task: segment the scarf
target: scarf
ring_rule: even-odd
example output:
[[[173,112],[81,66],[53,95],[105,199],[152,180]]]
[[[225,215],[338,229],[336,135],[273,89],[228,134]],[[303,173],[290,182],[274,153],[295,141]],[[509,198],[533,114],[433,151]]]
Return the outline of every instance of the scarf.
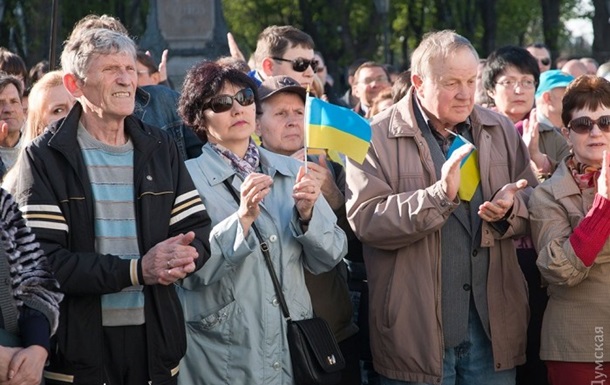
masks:
[[[243,158],[241,158],[228,149],[217,143],[210,143],[212,147],[228,165],[232,167],[233,169],[243,180],[251,173],[258,169],[260,161],[260,154],[258,148],[250,137],[247,150]]]
[[[566,164],[572,175],[576,183],[581,191],[593,187],[597,193],[597,182],[600,175],[600,167],[592,166],[576,162],[573,155],[570,155],[566,160]]]

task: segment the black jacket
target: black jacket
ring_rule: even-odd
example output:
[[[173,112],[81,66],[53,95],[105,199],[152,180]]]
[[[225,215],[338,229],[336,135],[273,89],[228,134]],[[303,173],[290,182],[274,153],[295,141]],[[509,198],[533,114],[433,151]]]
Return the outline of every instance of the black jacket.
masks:
[[[100,295],[117,292],[126,287],[143,281],[139,258],[136,273],[134,262],[111,255],[101,255],[94,251],[94,204],[89,178],[77,140],[77,130],[82,108],[78,102],[66,118],[58,122],[26,148],[16,189],[16,195],[25,217],[48,257],[52,268],[65,296],[61,304],[59,328],[52,342],[51,363],[45,372],[45,377],[77,384],[102,384],[103,347],[101,305]],[[134,196],[139,248],[142,256],[156,244],[178,234],[194,230],[196,237],[192,244],[199,252],[196,266],[201,267],[209,257],[209,244],[210,220],[198,194],[173,142],[163,131],[143,123],[131,115],[125,119],[125,131],[134,144]],[[182,309],[173,286],[149,285],[144,287],[149,373],[153,384],[173,383],[179,362],[186,350],[186,342]]]

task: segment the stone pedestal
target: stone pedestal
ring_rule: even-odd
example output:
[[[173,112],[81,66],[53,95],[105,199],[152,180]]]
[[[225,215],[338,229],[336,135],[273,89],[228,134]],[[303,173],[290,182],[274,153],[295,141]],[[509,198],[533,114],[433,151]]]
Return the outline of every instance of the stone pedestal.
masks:
[[[222,11],[221,0],[151,0],[149,12],[147,19],[147,30],[142,38],[138,43],[141,50],[150,50],[157,63],[160,61],[162,51],[168,48],[168,75],[176,90],[180,90],[186,71],[196,63],[202,60],[213,60],[221,56],[228,55],[229,51],[226,38],[227,28]]]

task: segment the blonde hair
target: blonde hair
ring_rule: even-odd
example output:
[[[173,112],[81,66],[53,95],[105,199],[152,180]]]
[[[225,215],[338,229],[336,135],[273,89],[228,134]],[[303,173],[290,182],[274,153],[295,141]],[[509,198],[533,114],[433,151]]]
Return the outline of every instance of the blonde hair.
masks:
[[[43,97],[49,89],[59,86],[63,86],[63,71],[51,71],[46,74],[37,81],[31,89],[28,101],[28,114],[23,135],[24,135],[24,144],[28,144],[37,137],[42,134],[46,126],[46,122],[43,122],[43,111],[48,101]]]

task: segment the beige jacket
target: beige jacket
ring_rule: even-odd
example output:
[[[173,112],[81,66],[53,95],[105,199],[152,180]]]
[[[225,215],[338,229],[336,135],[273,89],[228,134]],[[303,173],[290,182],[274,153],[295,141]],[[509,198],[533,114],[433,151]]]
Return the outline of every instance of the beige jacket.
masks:
[[[372,144],[363,165],[350,161],[347,167],[347,207],[350,224],[363,244],[370,290],[370,336],[375,369],[384,376],[405,381],[440,383],[444,350],[441,310],[441,228],[456,206],[442,192],[427,143],[417,125],[413,111],[411,90],[406,97],[374,119]],[[494,358],[497,370],[508,369],[524,362],[528,311],[526,283],[518,264],[512,237],[526,233],[528,229],[527,199],[531,188],[518,193],[509,219],[510,228],[501,236],[487,223],[483,221],[481,246],[490,248],[488,299]],[[537,183],[529,164],[528,152],[513,125],[508,119],[492,111],[475,106],[471,119],[475,144],[478,149],[483,197],[488,201],[495,192],[508,183],[524,178],[533,186]]]
[[[545,311],[542,329],[540,358],[544,360],[581,362],[610,361],[610,354],[604,354],[603,348],[604,332],[610,332],[610,242],[607,241],[592,266],[587,268],[575,254],[570,242],[569,237],[587,213],[592,205],[594,197],[594,189],[585,190],[581,193],[563,160],[554,175],[534,191],[529,202],[533,241],[538,252],[537,264],[543,278],[548,284],[549,301]]]

